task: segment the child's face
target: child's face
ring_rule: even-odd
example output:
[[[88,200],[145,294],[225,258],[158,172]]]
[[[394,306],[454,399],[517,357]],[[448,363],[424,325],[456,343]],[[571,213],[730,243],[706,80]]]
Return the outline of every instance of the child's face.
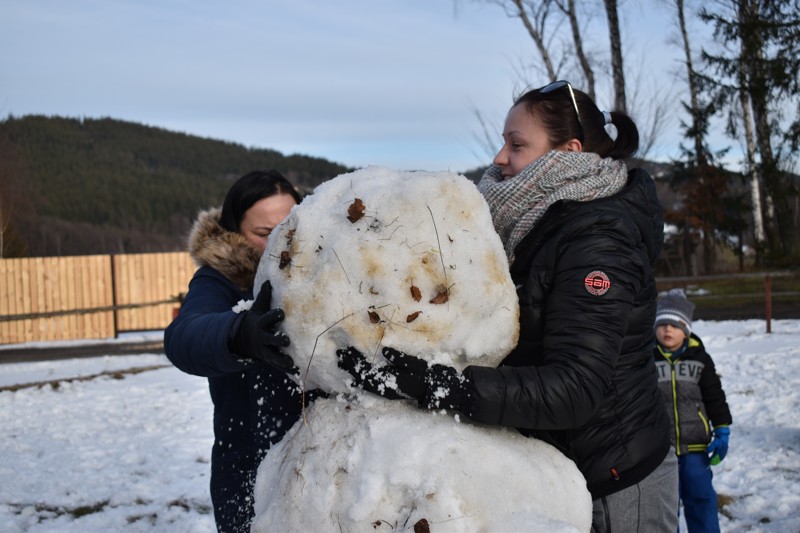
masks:
[[[682,345],[686,338],[686,336],[681,328],[676,327],[669,324],[663,324],[656,327],[656,336],[659,343],[665,348],[670,351],[675,351]]]

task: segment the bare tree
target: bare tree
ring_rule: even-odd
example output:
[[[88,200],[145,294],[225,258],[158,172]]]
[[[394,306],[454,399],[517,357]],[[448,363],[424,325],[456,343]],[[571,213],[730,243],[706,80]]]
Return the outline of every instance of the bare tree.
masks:
[[[673,99],[664,93],[668,93],[668,88],[660,84],[647,85],[644,65],[642,65],[632,83],[632,91],[629,97],[629,111],[631,116],[635,116],[640,138],[638,153],[639,158],[646,158],[667,125],[670,114],[669,109]],[[642,57],[642,61],[646,62],[647,58]]]
[[[568,64],[577,65],[584,79],[583,89],[593,100],[597,101],[597,63],[586,51],[578,10],[589,3],[578,0],[484,0],[501,7],[509,17],[520,19],[541,58],[540,67],[551,81],[563,76],[562,67]],[[628,113],[629,104],[626,92],[626,78],[623,66],[621,36],[617,11],[617,0],[603,0],[608,20],[612,78],[614,86],[614,103],[610,108]],[[648,98],[637,121],[640,127],[641,139],[640,155],[644,155],[652,148],[663,126],[667,108],[665,99],[656,94]],[[560,24],[565,21],[569,23],[569,35],[554,42],[558,36]],[[478,138],[482,146],[486,146],[486,131]],[[520,79],[525,78],[524,69],[520,69]],[[600,74],[608,75],[608,69],[604,67]],[[482,127],[485,123],[482,117],[478,117]]]
[[[767,74],[764,68],[764,55],[763,50],[764,44],[760,35],[752,30],[748,32],[742,32],[741,41],[741,59],[739,64],[745,68],[739,79],[746,82],[742,90],[747,86],[755,127],[755,137],[762,168],[756,175],[763,176],[761,171],[771,174],[777,174],[777,163],[771,144],[771,128],[767,95],[763,88],[766,83]],[[759,2],[755,0],[739,0],[735,3],[740,27],[745,27],[758,20],[760,16]],[[771,219],[778,219],[772,198],[767,197],[767,210]],[[777,248],[777,242],[780,238],[781,229],[777,229],[773,242],[773,248]],[[788,251],[790,245],[784,245],[784,251]],[[780,228],[780,220],[774,225]],[[771,178],[771,181],[776,182],[778,178]],[[745,81],[749,78],[750,82]]]
[[[693,59],[686,25],[686,21],[684,5],[684,0],[675,0],[675,5],[677,12],[678,22],[686,69],[687,81],[689,90],[690,102],[689,108],[692,123],[690,127],[694,144],[694,152],[695,162],[699,168],[706,165],[707,161],[703,139],[703,131],[700,126],[700,116],[699,91],[697,75],[693,65]]]
[[[745,88],[745,71],[744,58],[743,54],[740,58],[739,85],[738,93],[739,97],[739,104],[741,108],[746,150],[745,167],[745,173],[750,175],[750,186],[751,208],[753,223],[753,230],[757,253],[764,248],[766,241],[766,234],[762,212],[761,189],[761,181],[759,167],[756,162],[756,149],[750,109],[750,100]]]
[[[543,62],[549,79],[553,80],[557,78],[557,72],[547,44],[546,34],[548,18],[550,17],[553,0],[530,1],[526,2],[522,0],[491,0],[491,2],[503,8],[509,16],[519,18],[534,43]]]
[[[584,76],[585,82],[585,92],[596,102],[595,81],[594,70],[584,50],[583,41],[577,16],[575,0],[555,0],[558,6],[568,19],[570,25],[574,50]]]
[[[472,110],[480,126],[480,133],[473,133],[473,137],[478,147],[484,153],[480,154],[473,152],[474,155],[480,159],[488,156],[489,161],[493,160],[499,149],[495,141],[503,136],[496,126],[491,126],[477,107],[473,105]]]
[[[612,75],[614,83],[615,98],[614,105],[616,110],[627,112],[627,102],[625,86],[625,75],[623,66],[622,45],[617,8],[617,0],[603,0],[607,16],[610,45]]]

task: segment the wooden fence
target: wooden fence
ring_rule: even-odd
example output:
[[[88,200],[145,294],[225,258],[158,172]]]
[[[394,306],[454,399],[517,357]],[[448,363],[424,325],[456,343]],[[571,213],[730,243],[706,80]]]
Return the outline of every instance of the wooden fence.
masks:
[[[117,336],[120,332],[164,329],[169,324],[196,268],[187,252],[164,253],[0,259],[0,344],[77,339],[109,338]]]
[[[0,259],[0,344],[79,339],[105,339],[115,337],[121,332],[157,330],[164,329],[171,321],[180,303],[180,296],[188,290],[188,284],[196,268],[186,252],[164,253]],[[791,272],[773,272],[717,276],[674,278],[662,278],[659,282],[660,289],[706,282],[719,278],[765,278],[764,295],[752,295],[765,303],[768,333],[772,316],[772,299],[771,278],[797,276]],[[796,298],[796,292],[775,293]]]

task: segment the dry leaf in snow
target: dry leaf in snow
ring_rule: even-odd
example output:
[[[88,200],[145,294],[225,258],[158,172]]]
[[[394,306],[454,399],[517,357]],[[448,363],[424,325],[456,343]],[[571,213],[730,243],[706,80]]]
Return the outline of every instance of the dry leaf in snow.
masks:
[[[441,289],[428,303],[435,304],[442,304],[446,303],[449,299],[449,295],[447,289]]]
[[[411,294],[413,299],[416,301],[420,301],[421,299],[421,292],[419,288],[413,285],[412,285],[410,289]]]
[[[360,198],[356,198],[353,202],[348,208],[348,214],[347,218],[352,224],[364,217],[365,206]]]
[[[282,251],[280,255],[279,268],[279,269],[283,269],[291,264],[291,255],[289,251]]]

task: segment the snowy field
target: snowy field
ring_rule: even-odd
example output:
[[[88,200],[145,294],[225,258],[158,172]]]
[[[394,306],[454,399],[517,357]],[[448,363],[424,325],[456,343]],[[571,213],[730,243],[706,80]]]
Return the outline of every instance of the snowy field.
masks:
[[[210,451],[212,440],[212,408],[205,379],[179,373],[162,355],[98,357],[36,363],[0,364],[0,532],[210,532],[215,531],[208,492]],[[800,532],[800,320],[773,320],[771,334],[766,334],[764,320],[741,321],[695,321],[694,327],[714,358],[734,416],[729,455],[715,470],[715,485],[724,504],[720,518],[723,532]]]

